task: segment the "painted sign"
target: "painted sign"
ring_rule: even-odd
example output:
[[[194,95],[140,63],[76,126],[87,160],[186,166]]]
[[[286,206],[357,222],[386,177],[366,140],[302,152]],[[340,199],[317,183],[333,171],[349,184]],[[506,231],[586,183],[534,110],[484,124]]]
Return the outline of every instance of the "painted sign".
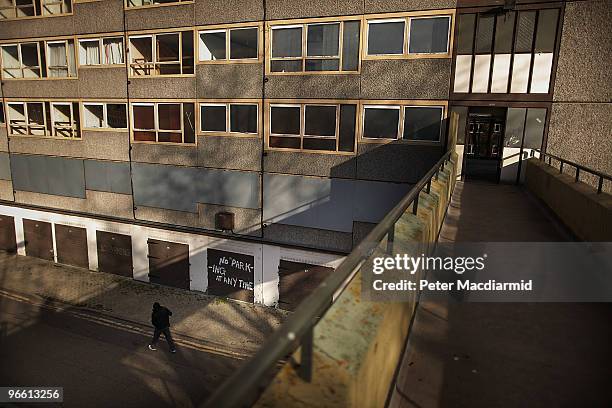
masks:
[[[254,298],[253,292],[254,282],[254,256],[213,249],[207,249],[208,279],[208,293],[212,295],[222,296],[244,301],[253,302]]]

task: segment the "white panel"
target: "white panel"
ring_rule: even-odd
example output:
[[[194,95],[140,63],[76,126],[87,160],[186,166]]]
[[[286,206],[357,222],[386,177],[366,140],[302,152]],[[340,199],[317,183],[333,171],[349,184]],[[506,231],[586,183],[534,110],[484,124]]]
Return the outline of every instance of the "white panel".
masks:
[[[498,54],[494,56],[491,90],[491,93],[506,93],[508,83],[510,66],[511,54]]]
[[[553,53],[537,53],[534,58],[534,62],[530,93],[548,93],[553,59]]]
[[[458,55],[456,59],[455,73],[454,84],[454,93],[467,93],[469,90],[470,76],[472,60],[472,55]]]
[[[525,93],[527,92],[529,76],[531,58],[531,54],[515,54],[514,59],[512,76],[511,87],[511,93]]]
[[[476,55],[474,65],[474,76],[472,82],[472,93],[487,93],[488,89],[489,75],[490,71],[491,55]]]

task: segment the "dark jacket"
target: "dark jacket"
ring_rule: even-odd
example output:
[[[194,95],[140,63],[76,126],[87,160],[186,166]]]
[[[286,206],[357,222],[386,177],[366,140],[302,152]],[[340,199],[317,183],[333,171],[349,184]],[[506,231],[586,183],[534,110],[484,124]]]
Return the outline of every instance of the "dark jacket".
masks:
[[[170,326],[169,317],[173,314],[170,310],[162,306],[154,307],[151,318],[152,324],[158,329],[162,330]]]

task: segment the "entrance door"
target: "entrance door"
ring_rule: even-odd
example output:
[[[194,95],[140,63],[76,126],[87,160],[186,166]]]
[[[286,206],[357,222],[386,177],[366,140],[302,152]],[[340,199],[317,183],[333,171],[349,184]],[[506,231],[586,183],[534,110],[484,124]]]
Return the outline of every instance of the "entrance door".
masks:
[[[190,289],[189,264],[189,245],[158,240],[150,239],[148,241],[149,274],[150,282],[185,289]]]
[[[16,252],[16,243],[15,222],[13,217],[4,215],[0,215],[0,250],[6,251],[12,253]]]
[[[471,108],[469,113],[464,155],[465,155],[465,169],[464,173],[467,179],[474,179],[495,182],[499,181],[499,173],[505,122],[505,109],[494,108],[488,109],[476,108],[475,113]]]
[[[88,250],[86,229],[77,227],[55,224],[55,232],[57,256],[58,263],[66,264],[84,268],[88,268],[89,264],[88,259]]]
[[[279,308],[286,310],[294,310],[301,302],[305,298],[320,285],[320,284],[328,275],[335,270],[333,268],[281,260],[279,266]]]
[[[25,219],[23,219],[23,223],[26,255],[28,256],[40,258],[45,260],[54,261],[54,256],[52,232],[52,228],[50,223]]]
[[[96,231],[98,259],[98,270],[101,272],[111,273],[128,277],[133,277],[133,266],[132,255],[131,236],[107,232]]]

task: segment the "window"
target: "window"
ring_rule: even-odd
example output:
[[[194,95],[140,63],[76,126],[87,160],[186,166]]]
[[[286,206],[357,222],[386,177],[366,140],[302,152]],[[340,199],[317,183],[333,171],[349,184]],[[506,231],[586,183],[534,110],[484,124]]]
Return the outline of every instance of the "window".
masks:
[[[437,15],[433,16],[417,17],[410,16],[387,19],[376,19],[367,21],[367,39],[366,56],[407,57],[411,55],[420,55],[429,56],[437,54],[446,57],[450,55],[449,38],[452,15]]]
[[[497,16],[484,13],[477,14],[471,13],[458,15],[457,53],[453,89],[454,93],[483,93],[502,94],[549,93],[553,59],[556,41],[559,16],[559,8],[511,11]]]
[[[130,71],[132,76],[186,75],[194,73],[194,56],[193,31],[181,31],[183,32],[163,33],[129,37],[130,45]]]
[[[133,119],[132,127],[133,133],[133,140],[136,142],[150,142],[195,144],[195,114],[194,103],[165,103],[131,103]]]
[[[359,33],[360,21],[339,21],[337,22],[315,22],[296,25],[285,25],[271,26],[271,49],[269,71],[273,73],[297,73],[306,72],[313,73],[346,71],[351,73],[359,70]]]
[[[124,64],[124,58],[123,41],[121,37],[109,37],[107,38],[101,38],[83,39],[79,40],[79,66],[110,65]]]
[[[406,104],[407,105],[364,105],[363,114],[363,125],[362,138],[381,141],[388,140],[399,140],[436,142],[440,142],[444,110],[444,106],[414,106]]]
[[[25,18],[30,17],[68,14],[72,12],[72,4],[71,0],[2,0],[0,3],[0,19]]]
[[[257,60],[259,56],[258,49],[258,45],[259,27],[238,27],[236,28],[205,30],[199,32],[199,61],[204,62],[217,61],[224,62],[236,60]]]
[[[3,79],[26,78],[41,78],[40,45],[37,41],[31,43],[21,43],[1,46],[2,68],[2,73]]]
[[[126,105],[122,103],[83,103],[83,118],[84,122],[83,127],[89,129],[127,129]]]
[[[7,102],[7,117],[10,135],[23,135],[42,136],[62,138],[80,138],[79,125],[79,118],[78,103],[74,102],[55,102],[29,101],[27,102]]]
[[[76,66],[74,46],[73,40],[61,40],[59,41],[50,41],[46,42],[47,56],[47,69],[48,77],[53,77],[57,78],[62,77],[76,77]]]
[[[202,133],[215,134],[238,134],[253,135],[258,133],[258,105],[255,103],[247,103],[230,102],[226,103],[200,103],[200,130]]]
[[[125,0],[125,6],[129,8],[136,7],[143,7],[155,5],[166,4],[185,2],[193,2],[193,0]]]
[[[355,136],[356,104],[351,103],[343,104],[329,104],[323,103],[279,104],[269,104],[269,127],[268,148],[275,149],[287,149],[307,151],[330,152],[342,152],[353,153],[355,148]]]

